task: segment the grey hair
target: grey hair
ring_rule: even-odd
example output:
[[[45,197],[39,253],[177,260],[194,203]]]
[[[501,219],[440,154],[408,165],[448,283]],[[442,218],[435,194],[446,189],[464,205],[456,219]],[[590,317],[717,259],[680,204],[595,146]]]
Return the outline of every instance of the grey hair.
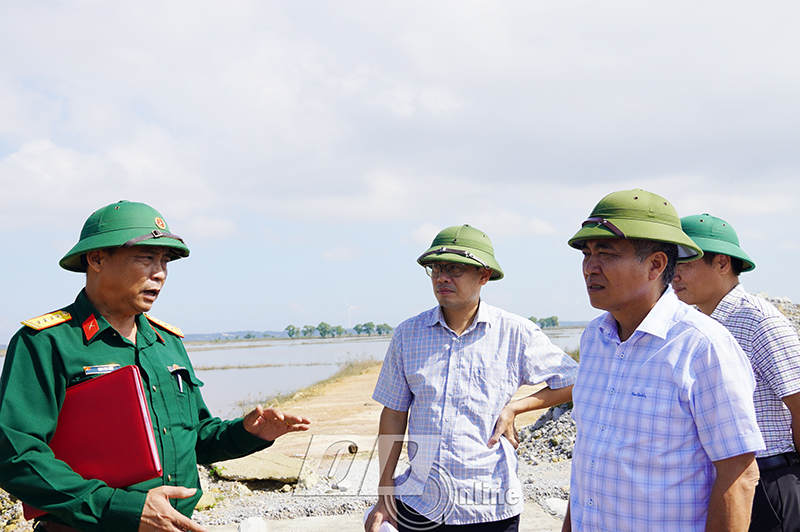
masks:
[[[636,253],[636,258],[639,263],[643,262],[652,254],[659,251],[666,254],[668,261],[666,267],[662,273],[661,278],[662,283],[665,290],[670,286],[675,275],[678,258],[678,247],[676,244],[654,241],[635,239],[630,239],[633,245]]]

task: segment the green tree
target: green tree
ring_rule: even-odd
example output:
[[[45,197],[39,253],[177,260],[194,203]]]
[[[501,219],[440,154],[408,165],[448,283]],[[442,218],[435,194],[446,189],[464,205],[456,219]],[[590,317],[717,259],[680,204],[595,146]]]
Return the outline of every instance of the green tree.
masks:
[[[346,330],[340,325],[334,326],[332,331],[335,336],[339,337],[343,336],[346,332]]]
[[[313,336],[316,329],[314,326],[308,325],[304,325],[302,329],[302,335],[306,337],[311,336]]]
[[[353,329],[358,334],[356,335],[360,335],[363,332],[365,332],[363,326],[360,324],[356,324]]]
[[[288,325],[285,329],[285,330],[290,338],[294,337],[299,333],[299,329],[293,325]]]
[[[257,337],[255,335],[251,333],[247,333],[244,337],[244,339],[253,339]]]
[[[376,326],[376,331],[378,335],[380,335],[385,334],[383,333],[389,334],[392,332],[393,328],[387,324],[383,323]]]
[[[559,327],[559,320],[557,316],[552,316],[547,318],[538,319],[534,317],[530,317],[529,319],[538,325],[543,328],[548,327]]]
[[[375,328],[375,326],[373,322],[367,322],[362,325],[363,331],[370,335],[374,332]]]
[[[332,326],[324,322],[320,322],[316,328],[319,333],[321,337],[325,338],[327,336],[333,336]]]

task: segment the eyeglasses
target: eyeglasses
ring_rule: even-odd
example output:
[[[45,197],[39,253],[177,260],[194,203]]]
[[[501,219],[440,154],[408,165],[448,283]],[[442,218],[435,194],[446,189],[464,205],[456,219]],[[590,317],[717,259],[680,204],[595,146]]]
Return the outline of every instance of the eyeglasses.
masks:
[[[465,269],[468,265],[457,263],[448,263],[440,264],[430,263],[424,265],[427,274],[431,277],[436,277],[440,276],[443,270],[451,277],[459,277],[463,275],[465,271]]]
[[[581,227],[585,227],[586,225],[595,224],[599,226],[604,226],[617,236],[621,238],[627,238],[623,232],[607,219],[602,217],[591,217],[582,223]]]

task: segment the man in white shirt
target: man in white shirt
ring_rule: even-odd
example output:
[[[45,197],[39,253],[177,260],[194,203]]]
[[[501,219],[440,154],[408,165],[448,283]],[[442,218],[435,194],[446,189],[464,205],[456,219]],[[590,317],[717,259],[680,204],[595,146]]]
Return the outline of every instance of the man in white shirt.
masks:
[[[746,531],[749,524],[752,498],[758,475],[754,454],[765,447],[756,422],[752,399],[754,380],[746,357],[726,328],[679,301],[669,287],[678,261],[695,259],[703,253],[682,230],[674,207],[658,195],[638,189],[612,193],[602,199],[568,244],[583,251],[583,275],[592,307],[607,311],[593,320],[581,337],[581,361],[573,395],[577,437],[573,454],[570,503],[563,530],[620,532],[649,530],[663,532]]]

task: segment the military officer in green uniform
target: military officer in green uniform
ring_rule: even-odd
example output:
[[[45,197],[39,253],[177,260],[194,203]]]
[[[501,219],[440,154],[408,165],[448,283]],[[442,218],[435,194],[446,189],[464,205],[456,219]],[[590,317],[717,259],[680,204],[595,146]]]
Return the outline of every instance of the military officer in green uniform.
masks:
[[[241,419],[227,421],[212,417],[201,396],[200,383],[180,339],[181,330],[147,315],[163,288],[169,261],[190,255],[183,239],[172,233],[161,215],[148,205],[123,201],[98,209],[85,223],[78,243],[60,260],[60,266],[70,271],[86,273],[86,284],[74,303],[62,309],[24,322],[24,326],[10,341],[0,383],[0,486],[23,501],[48,513],[37,523],[37,530],[56,531],[204,531],[190,516],[201,494],[196,464],[236,458],[268,447],[274,439],[288,432],[309,429],[309,419],[260,406]],[[100,480],[83,479],[55,457],[49,447],[67,388],[103,372],[126,365],[137,365],[143,381],[164,476],[122,489],[112,489]]]

